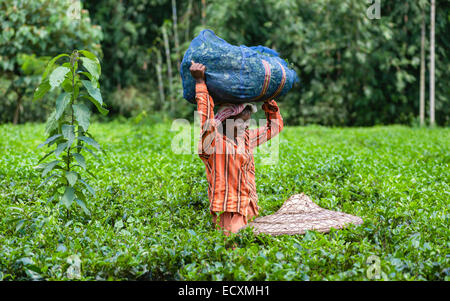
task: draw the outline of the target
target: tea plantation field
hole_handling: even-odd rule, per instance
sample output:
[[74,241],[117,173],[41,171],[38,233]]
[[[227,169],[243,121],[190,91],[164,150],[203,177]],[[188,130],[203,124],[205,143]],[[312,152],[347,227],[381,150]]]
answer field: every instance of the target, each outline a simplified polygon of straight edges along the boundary
[[96,197],[88,200],[89,216],[74,205],[70,219],[57,204],[47,203],[48,187],[38,187],[41,180],[34,167],[47,149],[35,149],[45,138],[43,124],[0,125],[0,280],[42,279],[49,280],[79,279],[86,280],[368,280],[450,280],[449,202],[450,198],[450,129],[423,129],[398,126],[363,128],[286,127],[280,135],[280,150],[277,164],[269,165],[262,164],[263,153],[256,153],[256,180],[261,215],[273,214],[291,194],[304,192],[323,208],[345,212],[363,217],[364,225],[324,234],[309,231],[306,235],[273,237],[265,235],[254,236],[249,229],[228,238],[213,228],[208,209],[207,187],[204,166],[197,155],[178,155],[171,151],[171,140],[178,133],[170,131],[170,124],[150,124],[137,126],[127,122],[93,123],[91,132],[109,155],[103,157],[103,165],[92,159],[87,163],[99,180],[89,179],[97,191]]

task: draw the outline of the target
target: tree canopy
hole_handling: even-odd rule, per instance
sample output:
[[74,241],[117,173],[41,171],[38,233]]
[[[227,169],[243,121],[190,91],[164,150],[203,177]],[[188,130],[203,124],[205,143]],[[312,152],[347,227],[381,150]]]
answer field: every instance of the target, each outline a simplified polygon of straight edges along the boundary
[[[145,110],[169,114],[172,118],[191,117],[195,107],[182,100],[181,83],[177,65],[193,37],[205,28],[213,29],[216,34],[232,44],[261,45],[273,48],[295,68],[300,78],[300,84],[279,101],[287,124],[312,124],[358,126],[395,123],[414,124],[418,123],[421,34],[421,25],[424,17],[427,36],[425,40],[427,66],[429,51],[430,4],[427,0],[398,2],[347,0],[269,0],[265,1],[201,0],[176,1],[168,0],[117,0],[81,1],[85,9],[78,26],[64,17],[65,1],[56,1],[57,5],[49,5],[49,1],[14,1],[15,5],[8,5],[2,0],[0,17],[4,28],[0,43],[0,66],[3,79],[8,74],[23,75],[14,54],[20,52],[37,55],[53,55],[77,44],[100,55],[104,72],[101,79],[105,95],[111,99],[111,116],[134,116]],[[449,55],[450,40],[449,36],[450,5],[449,1],[436,1],[436,123],[447,126],[450,120]],[[379,4],[379,18],[372,16],[371,6]],[[0,120],[8,121],[11,117],[1,116]]]

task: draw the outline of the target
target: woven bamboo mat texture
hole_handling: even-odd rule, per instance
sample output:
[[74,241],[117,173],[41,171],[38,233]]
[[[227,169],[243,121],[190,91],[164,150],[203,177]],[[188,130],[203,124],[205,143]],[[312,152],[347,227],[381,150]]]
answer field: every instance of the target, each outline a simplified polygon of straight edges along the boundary
[[364,221],[359,217],[341,212],[324,209],[315,204],[306,194],[302,193],[293,195],[287,200],[277,212],[271,215],[257,218],[245,227],[253,227],[254,234],[264,233],[276,236],[279,235],[288,235],[305,234],[307,230],[322,232],[327,233],[333,228],[338,229],[342,229],[350,224],[359,225]]

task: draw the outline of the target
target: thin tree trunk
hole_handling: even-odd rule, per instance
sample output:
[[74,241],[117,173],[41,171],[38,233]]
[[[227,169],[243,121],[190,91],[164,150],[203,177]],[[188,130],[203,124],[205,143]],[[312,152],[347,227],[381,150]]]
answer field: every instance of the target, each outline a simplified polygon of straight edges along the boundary
[[421,55],[420,76],[420,125],[424,127],[425,121],[425,18],[423,10],[422,13],[421,35],[421,50],[420,57]]
[[201,14],[202,18],[202,26],[204,27],[206,23],[206,0],[201,0],[202,4],[202,10]]
[[177,14],[176,0],[172,0],[172,10],[173,26],[175,45],[176,61],[178,73],[180,70],[180,55],[179,50],[180,52],[178,33]]
[[192,10],[192,1],[194,0],[189,0],[187,12],[187,24],[185,34],[185,41],[189,41],[190,37],[190,21]]
[[160,100],[159,109],[163,108],[163,107],[165,100],[164,90],[162,78],[162,58],[161,54],[159,50],[156,50],[157,61],[156,68],[157,75],[158,85]]
[[435,0],[431,0],[431,5],[430,28],[430,126],[434,126],[435,122]]
[[19,121],[20,111],[22,107],[22,95],[18,93],[17,104],[13,120],[13,124],[16,125],[17,125]]
[[165,26],[163,24],[162,31],[166,57],[168,74],[169,90],[170,110],[171,113],[175,112],[174,111],[174,105],[173,96],[172,91],[173,93],[172,86],[172,70],[170,52],[170,48],[167,34]]

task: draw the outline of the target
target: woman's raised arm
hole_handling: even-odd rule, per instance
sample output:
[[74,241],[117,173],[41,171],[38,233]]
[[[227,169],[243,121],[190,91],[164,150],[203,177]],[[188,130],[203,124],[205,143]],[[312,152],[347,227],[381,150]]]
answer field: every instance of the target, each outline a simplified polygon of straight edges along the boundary
[[215,140],[217,132],[217,128],[214,116],[214,103],[212,98],[209,94],[205,81],[204,73],[206,68],[203,64],[192,62],[190,69],[191,74],[197,82],[195,87],[196,93],[197,110],[200,116],[201,138],[199,142],[198,149],[199,156],[202,157],[208,158],[215,148]]
[[282,130],[283,126],[283,120],[279,111],[279,108],[275,100],[270,100],[263,103],[262,108],[265,112],[266,118],[266,125],[249,131],[249,144],[251,148],[254,148],[276,136]]

